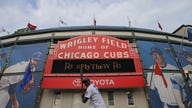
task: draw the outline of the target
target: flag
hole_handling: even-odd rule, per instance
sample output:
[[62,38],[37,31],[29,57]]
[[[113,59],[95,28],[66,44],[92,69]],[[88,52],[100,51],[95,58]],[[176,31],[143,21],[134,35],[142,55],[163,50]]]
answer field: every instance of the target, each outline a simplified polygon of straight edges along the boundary
[[28,23],[28,25],[27,25],[30,30],[34,30],[38,27],[32,24]]
[[32,80],[32,74],[30,62],[29,63],[25,70],[24,76],[21,82],[20,87],[21,90],[24,90],[25,86]]
[[188,28],[187,30],[188,36],[188,40],[191,41],[192,41],[192,28]]
[[94,23],[94,28],[96,28],[96,22],[95,18],[93,19]]
[[129,27],[131,27],[131,21],[129,17],[130,16],[127,16]]
[[8,35],[9,33],[3,26],[0,31],[0,34],[2,32],[6,32]]
[[1,32],[6,32],[6,30],[3,26],[0,31]]
[[158,26],[161,30],[162,32],[163,29],[160,23],[158,21]]
[[163,81],[164,84],[167,89],[167,83],[165,78],[157,62],[155,64],[155,75],[160,75],[162,77]]
[[67,23],[60,19],[59,22],[62,24],[67,25]]

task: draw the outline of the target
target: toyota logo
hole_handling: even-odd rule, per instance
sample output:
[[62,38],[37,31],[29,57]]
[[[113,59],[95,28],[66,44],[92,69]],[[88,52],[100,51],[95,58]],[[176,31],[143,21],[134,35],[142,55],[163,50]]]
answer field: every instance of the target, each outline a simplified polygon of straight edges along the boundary
[[79,79],[74,79],[76,80],[72,80],[74,81],[72,82],[74,86],[81,86],[81,80]]

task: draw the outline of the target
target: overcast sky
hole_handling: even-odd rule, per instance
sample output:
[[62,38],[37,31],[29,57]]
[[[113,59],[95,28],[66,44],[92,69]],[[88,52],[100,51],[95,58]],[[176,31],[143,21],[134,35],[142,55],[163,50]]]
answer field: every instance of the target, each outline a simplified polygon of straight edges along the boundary
[[[28,22],[37,26],[37,29],[43,29],[59,27],[64,26],[74,26],[93,25],[93,18],[94,16],[97,22],[97,25],[116,26],[128,26],[128,16],[130,20],[132,27],[143,28],[148,29],[159,30],[159,29],[157,24],[158,20],[163,28],[163,31],[172,33],[174,31],[183,24],[192,25],[192,13],[191,8],[192,4],[192,0],[0,0],[0,28],[4,27],[5,29],[11,33],[13,33],[18,29],[23,28],[27,26]],[[59,19],[62,19],[68,25],[59,24]],[[0,35],[4,35],[6,34],[1,32]]]

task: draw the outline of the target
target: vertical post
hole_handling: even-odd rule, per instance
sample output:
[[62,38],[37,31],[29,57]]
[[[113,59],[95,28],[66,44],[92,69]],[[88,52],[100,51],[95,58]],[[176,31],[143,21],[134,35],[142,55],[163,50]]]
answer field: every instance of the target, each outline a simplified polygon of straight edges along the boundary
[[92,34],[95,34],[96,24],[96,20],[94,15],[93,22],[93,29],[94,27]]
[[149,88],[150,88],[152,83],[154,71],[155,71],[154,66],[155,62],[153,65],[153,69],[152,67],[153,70],[151,74],[150,83]]
[[95,35],[95,28],[92,32],[93,35]]
[[192,94],[191,88],[190,90],[189,88],[189,84],[187,80],[187,78],[184,71],[182,66],[180,62],[174,49],[173,46],[172,46],[170,41],[167,35],[165,35],[167,40],[168,40],[168,44],[170,48],[170,50],[173,55],[179,70],[183,77],[186,85],[187,85],[188,90],[189,89],[191,94]]
[[183,76],[185,79],[186,77],[184,73],[184,71],[181,64],[180,63],[180,62],[174,49],[173,50],[173,46],[172,46],[170,41],[169,40],[168,36],[166,35],[165,34],[167,41],[168,39],[168,44],[170,48],[171,53],[172,53],[177,65],[179,69],[179,70]]
[[[37,84],[37,95],[36,93],[37,96],[35,102],[35,108],[40,108],[40,103],[42,96],[43,91],[41,87],[42,80],[42,78],[39,82],[40,85]],[[54,43],[54,39],[55,33],[53,32],[50,37],[51,37],[48,47],[47,54],[48,55],[50,50],[50,46]],[[38,76],[40,77],[40,72],[38,72]],[[42,74],[44,73],[45,67],[44,68]],[[46,59],[47,61],[48,56],[47,55]],[[46,61],[44,62],[46,65]],[[43,75],[42,76],[43,78]]]
[[81,84],[81,90],[83,93],[83,82],[82,84],[83,78],[83,72],[84,71],[80,70],[80,74]]

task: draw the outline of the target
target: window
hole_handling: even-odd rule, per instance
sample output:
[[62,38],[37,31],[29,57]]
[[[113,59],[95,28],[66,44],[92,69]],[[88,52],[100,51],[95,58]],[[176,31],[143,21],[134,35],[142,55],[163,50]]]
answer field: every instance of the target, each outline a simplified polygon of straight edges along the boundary
[[113,91],[108,91],[108,105],[110,106],[114,106],[114,95]]
[[127,93],[128,105],[130,106],[134,106],[135,105],[135,101],[134,96],[132,91],[128,91]]
[[55,90],[54,93],[53,108],[60,108],[61,104],[61,91],[57,90]]

